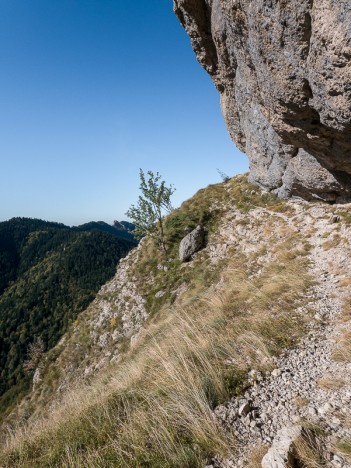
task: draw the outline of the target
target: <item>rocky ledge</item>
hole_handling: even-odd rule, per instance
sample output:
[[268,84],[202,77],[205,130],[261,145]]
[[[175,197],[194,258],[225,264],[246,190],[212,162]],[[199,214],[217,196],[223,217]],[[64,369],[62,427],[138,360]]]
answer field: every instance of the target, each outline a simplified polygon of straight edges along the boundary
[[192,45],[200,63],[211,76],[220,94],[222,111],[230,134],[236,144],[250,159],[251,181],[282,197],[299,196],[308,199],[318,198],[331,202],[341,202],[350,198],[351,192],[351,6],[349,0],[254,0],[174,0],[174,10],[191,39]]

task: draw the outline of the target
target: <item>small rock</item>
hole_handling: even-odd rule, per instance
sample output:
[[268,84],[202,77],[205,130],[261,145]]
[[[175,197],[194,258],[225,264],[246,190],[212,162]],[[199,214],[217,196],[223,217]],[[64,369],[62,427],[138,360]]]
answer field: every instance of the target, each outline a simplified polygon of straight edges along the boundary
[[244,401],[239,408],[239,412],[238,413],[240,417],[244,417],[247,416],[250,411],[250,403],[248,401]]
[[32,384],[33,386],[33,390],[34,390],[36,386],[40,383],[42,379],[41,375],[41,371],[40,367],[37,367],[34,373],[33,378]]
[[161,290],[159,291],[155,294],[155,298],[160,298],[164,296],[165,293],[166,292]]
[[329,412],[332,408],[330,404],[328,403],[326,403],[326,404],[319,408],[318,409],[318,413],[322,415],[323,415]]
[[341,468],[343,467],[343,463],[342,463],[335,459],[334,459],[331,461],[331,465],[336,468]]
[[316,416],[317,414],[317,410],[313,407],[309,407],[308,409],[308,413],[312,416]]
[[291,419],[294,424],[295,422],[295,424],[299,422],[300,420],[300,416],[298,415],[293,415]]
[[276,378],[277,377],[279,377],[282,373],[281,369],[277,368],[278,369],[274,369],[271,373],[272,376]]
[[339,426],[341,423],[340,419],[334,416],[331,421],[332,421],[333,424],[337,426]]
[[251,412],[251,416],[254,420],[255,419],[259,417],[259,411],[256,409]]

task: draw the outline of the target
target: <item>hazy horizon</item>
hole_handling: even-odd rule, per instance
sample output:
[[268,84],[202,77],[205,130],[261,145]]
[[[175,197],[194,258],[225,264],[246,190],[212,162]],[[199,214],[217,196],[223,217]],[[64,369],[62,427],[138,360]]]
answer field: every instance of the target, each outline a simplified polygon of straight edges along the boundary
[[62,221],[54,220],[56,219],[51,219],[35,218],[28,216],[15,216],[5,219],[0,219],[0,223],[2,222],[6,222],[16,218],[33,219],[38,219],[45,222],[55,222],[53,223],[63,224],[70,227],[77,227],[86,224],[90,222],[95,222],[99,223],[102,222],[112,226],[115,220],[116,221],[122,222],[124,221],[131,222],[126,216],[122,219],[114,219],[111,221],[107,221],[100,219],[91,219],[81,222],[72,224],[68,224]]

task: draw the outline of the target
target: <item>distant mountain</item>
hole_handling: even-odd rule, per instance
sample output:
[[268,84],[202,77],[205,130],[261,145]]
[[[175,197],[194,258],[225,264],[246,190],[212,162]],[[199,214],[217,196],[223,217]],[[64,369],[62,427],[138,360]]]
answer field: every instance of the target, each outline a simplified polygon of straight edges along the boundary
[[135,225],[131,223],[126,221],[122,221],[120,222],[116,220],[113,223],[114,227],[117,229],[121,230],[125,230],[129,232],[131,232],[135,229]]
[[[121,230],[101,222],[96,223],[92,222],[77,228],[71,228],[62,224],[27,218],[14,218],[0,224],[0,411],[6,407],[27,387],[29,379],[24,376],[22,365],[27,356],[30,344],[39,339],[43,340],[46,350],[54,346],[77,316],[94,298],[99,289],[115,272],[116,264],[137,244],[133,238],[129,239],[127,230]],[[122,236],[115,233],[124,231]]]
[[131,241],[136,242],[135,238],[131,232],[134,230],[135,226],[131,223],[124,221],[120,222],[115,220],[112,226],[102,221],[98,221],[96,222],[92,221],[79,226],[74,229],[81,231],[96,231],[105,232],[111,234],[115,236],[123,239],[127,239]]

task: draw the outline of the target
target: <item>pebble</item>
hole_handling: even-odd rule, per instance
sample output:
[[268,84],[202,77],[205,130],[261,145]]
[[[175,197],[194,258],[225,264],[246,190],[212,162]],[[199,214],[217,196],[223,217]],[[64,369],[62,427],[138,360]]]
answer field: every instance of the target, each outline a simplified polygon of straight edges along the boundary
[[281,369],[274,369],[271,374],[274,377],[279,377],[282,373]]

